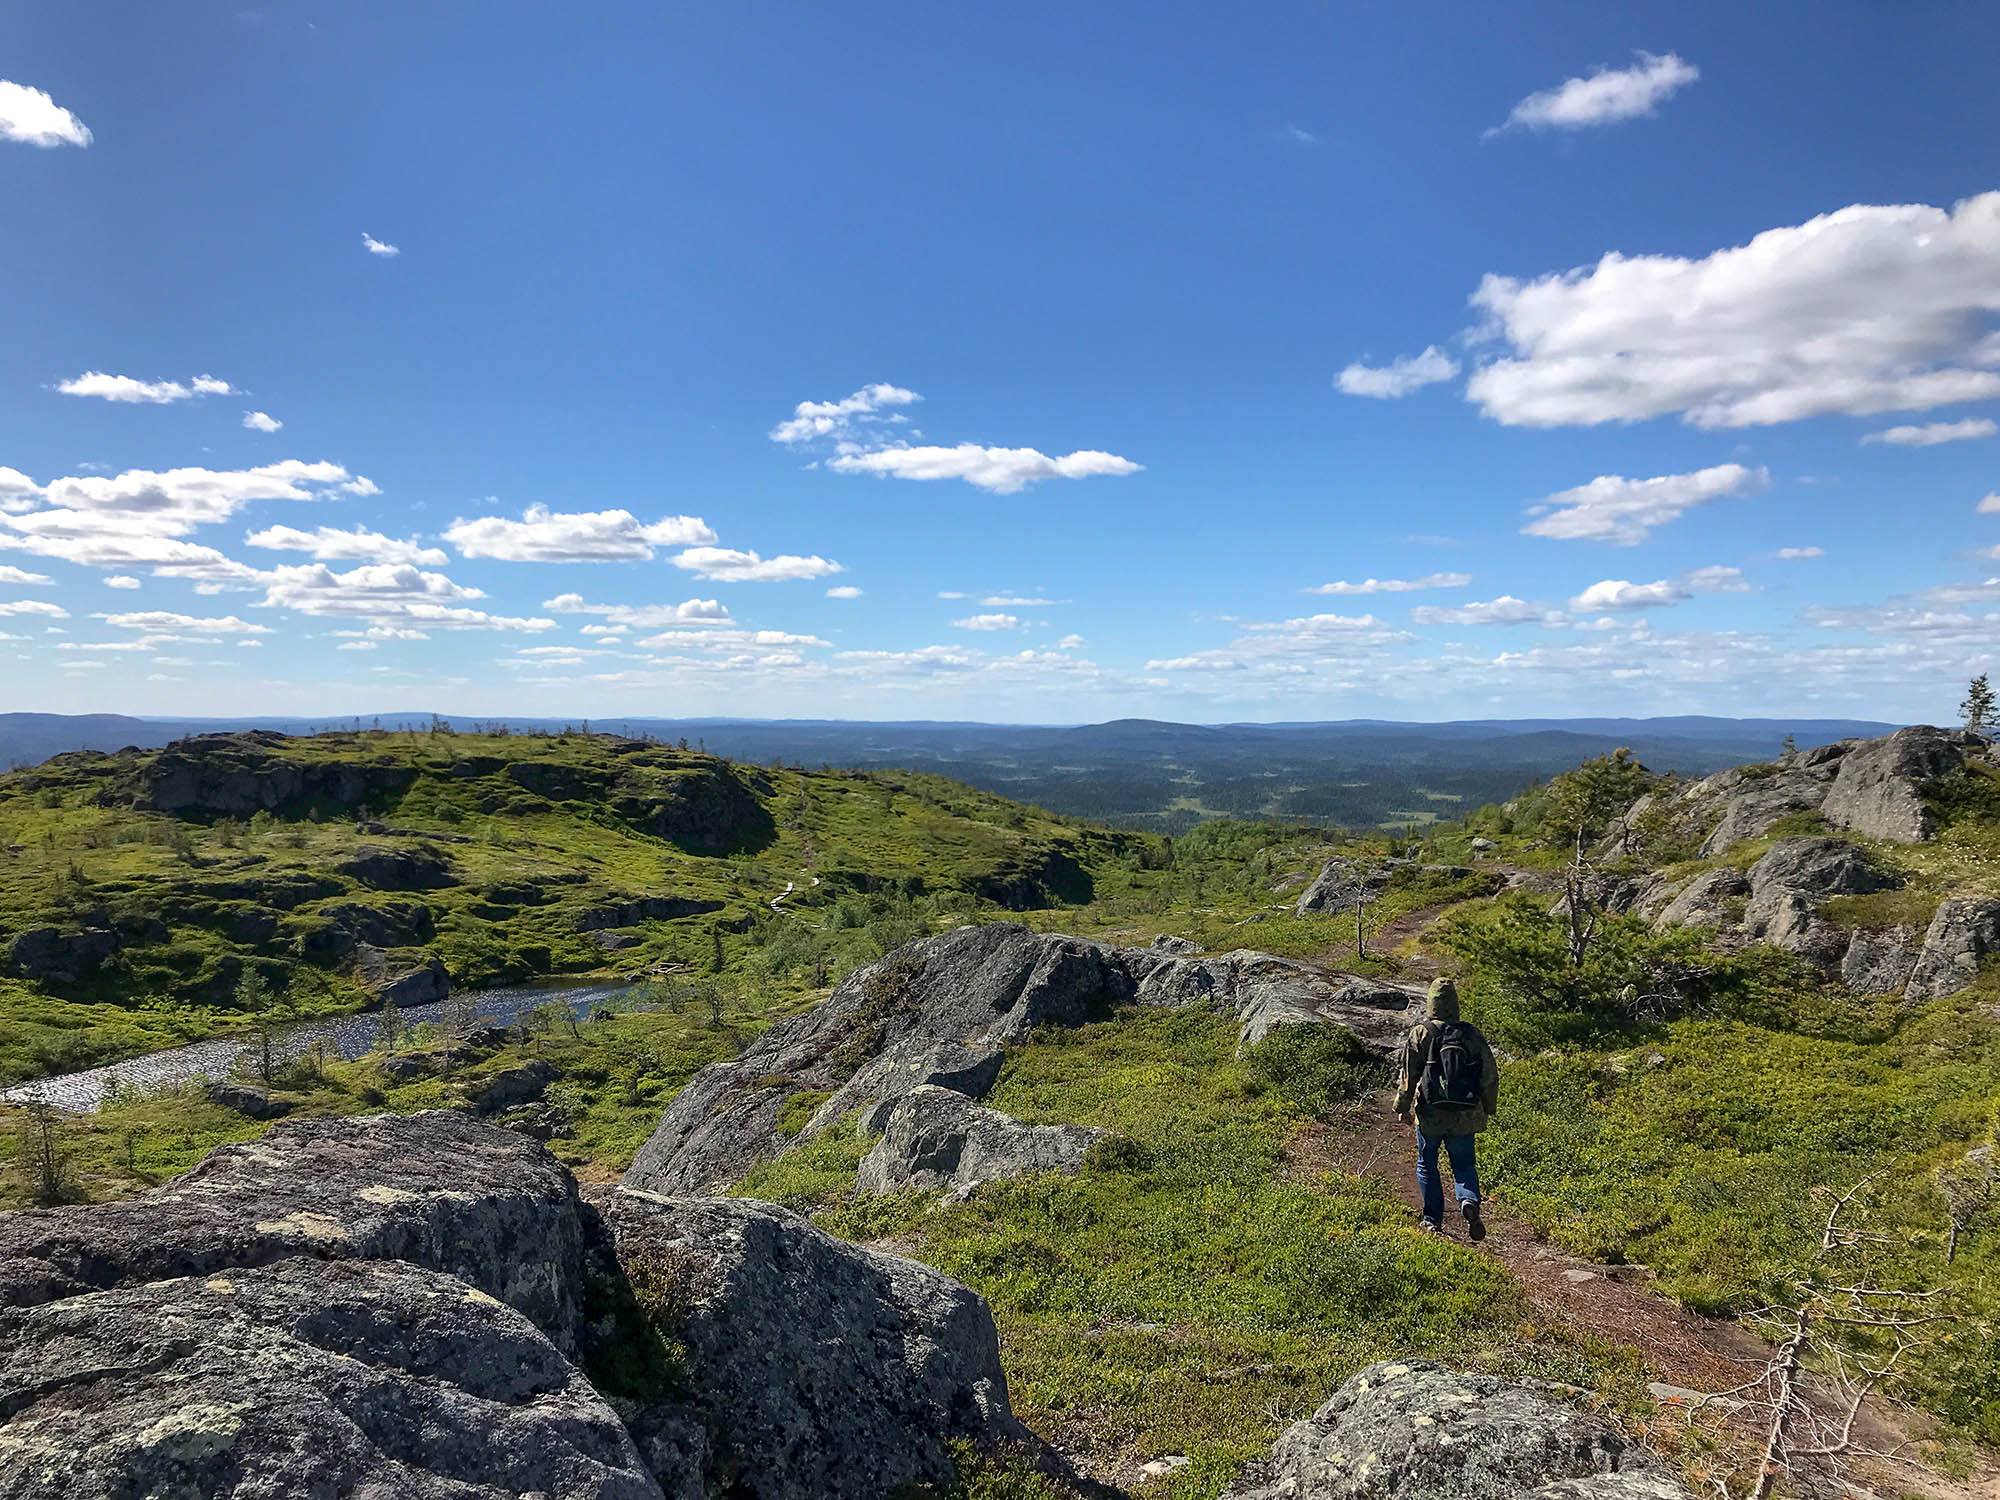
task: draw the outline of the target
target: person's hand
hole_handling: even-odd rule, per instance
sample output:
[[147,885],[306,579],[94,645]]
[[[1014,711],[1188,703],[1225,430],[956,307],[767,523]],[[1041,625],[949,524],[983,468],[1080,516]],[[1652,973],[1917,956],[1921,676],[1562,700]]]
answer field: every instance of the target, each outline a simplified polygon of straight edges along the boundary
[[1412,1122],[1412,1115],[1407,1111],[1398,1111],[1396,1117],[1401,1123],[1408,1124]]

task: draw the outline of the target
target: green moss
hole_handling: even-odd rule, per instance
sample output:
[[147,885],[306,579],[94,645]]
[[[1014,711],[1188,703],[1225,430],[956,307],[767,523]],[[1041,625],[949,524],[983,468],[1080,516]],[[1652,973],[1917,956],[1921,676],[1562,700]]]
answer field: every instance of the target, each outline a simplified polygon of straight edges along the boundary
[[781,1107],[777,1119],[777,1128],[780,1134],[792,1139],[802,1132],[820,1106],[833,1096],[830,1091],[803,1090],[790,1094]]
[[[813,1209],[853,1197],[859,1163],[878,1138],[862,1134],[857,1128],[858,1110],[833,1123],[804,1144],[769,1162],[754,1167],[732,1190],[733,1195],[775,1202],[799,1210]],[[822,1104],[830,1095],[817,1096]]]

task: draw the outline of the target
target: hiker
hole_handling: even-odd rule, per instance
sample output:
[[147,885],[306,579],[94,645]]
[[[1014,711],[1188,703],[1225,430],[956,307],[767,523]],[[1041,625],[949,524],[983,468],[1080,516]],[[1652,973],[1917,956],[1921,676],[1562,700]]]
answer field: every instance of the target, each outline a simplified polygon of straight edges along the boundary
[[1440,1147],[1448,1157],[1459,1205],[1473,1242],[1487,1236],[1481,1213],[1475,1138],[1497,1110],[1498,1074],[1493,1052],[1478,1028],[1460,1019],[1458,996],[1452,980],[1440,977],[1429,987],[1425,1020],[1410,1029],[1398,1052],[1395,1109],[1399,1120],[1415,1123],[1419,1185],[1422,1195],[1422,1229],[1435,1233],[1442,1232],[1443,1194],[1439,1171]]

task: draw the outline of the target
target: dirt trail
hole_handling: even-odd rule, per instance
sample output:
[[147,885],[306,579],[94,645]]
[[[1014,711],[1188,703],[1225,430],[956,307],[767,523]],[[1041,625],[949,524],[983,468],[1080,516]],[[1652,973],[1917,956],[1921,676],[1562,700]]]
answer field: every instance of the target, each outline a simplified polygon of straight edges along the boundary
[[[1484,1216],[1489,1234],[1476,1250],[1505,1264],[1530,1307],[1543,1318],[1640,1350],[1652,1374],[1663,1384],[1698,1391],[1719,1391],[1739,1386],[1763,1367],[1770,1351],[1742,1325],[1693,1313],[1653,1288],[1648,1267],[1602,1265],[1580,1259],[1546,1242],[1535,1230],[1489,1199]],[[1415,1179],[1412,1128],[1395,1119],[1387,1091],[1377,1091],[1334,1120],[1313,1127],[1292,1144],[1290,1169],[1305,1177],[1333,1170],[1386,1182],[1416,1218],[1422,1204]],[[1962,1481],[1903,1465],[1858,1466],[1844,1492],[1856,1496],[1911,1494],[1935,1500],[2000,1500],[2000,1471],[1982,1458],[1975,1472]],[[1400,957],[1410,978],[1436,973],[1438,960],[1419,951],[1416,939],[1459,902],[1423,908],[1388,922],[1371,940],[1379,953],[1407,945]],[[1873,1404],[1864,1441],[1878,1450],[1895,1449],[1927,1426],[1922,1418],[1888,1402]],[[1443,1232],[1469,1245],[1466,1227],[1453,1204]],[[1736,1434],[1744,1452],[1754,1450],[1754,1434]]]

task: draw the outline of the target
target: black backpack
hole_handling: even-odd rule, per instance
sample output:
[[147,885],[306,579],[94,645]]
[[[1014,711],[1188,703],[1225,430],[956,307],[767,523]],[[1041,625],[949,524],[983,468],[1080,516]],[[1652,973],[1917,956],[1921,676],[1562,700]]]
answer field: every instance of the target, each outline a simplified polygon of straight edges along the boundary
[[1416,1092],[1418,1103],[1436,1106],[1474,1106],[1482,1102],[1482,1040],[1476,1028],[1464,1021],[1448,1020],[1427,1022],[1428,1046]]

